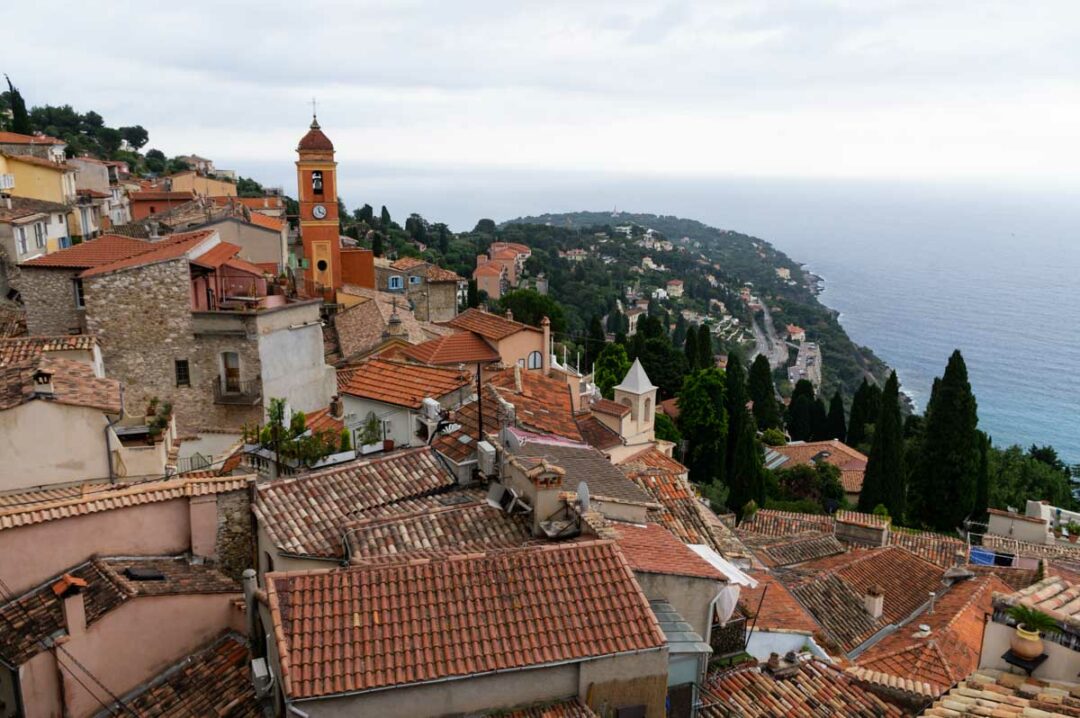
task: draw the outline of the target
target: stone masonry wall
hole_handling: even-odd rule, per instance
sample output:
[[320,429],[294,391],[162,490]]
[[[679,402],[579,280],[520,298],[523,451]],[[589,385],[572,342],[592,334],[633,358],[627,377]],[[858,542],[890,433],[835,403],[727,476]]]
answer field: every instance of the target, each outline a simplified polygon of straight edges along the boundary
[[81,270],[55,268],[51,269],[25,266],[21,267],[17,287],[21,293],[26,311],[28,334],[33,335],[63,335],[81,327],[83,322],[83,312],[77,309],[74,291],[74,279]]
[[[449,321],[457,315],[457,282],[440,282],[426,285],[427,292],[425,312],[426,316],[424,320],[434,322]],[[418,311],[416,318],[420,318]],[[421,302],[418,298],[417,305]]]
[[254,406],[246,406],[215,404],[213,397],[213,383],[220,382],[223,372],[221,355],[225,352],[236,352],[240,361],[240,378],[242,382],[259,379],[261,374],[261,364],[254,318],[248,317],[236,320],[247,330],[244,335],[225,335],[197,334],[189,359],[191,368],[192,387],[186,392],[185,423],[189,428],[210,428],[239,431],[243,425],[260,423],[263,416],[263,401]]
[[218,566],[223,573],[239,581],[243,570],[254,565],[254,539],[252,533],[252,519],[248,491],[238,491],[225,494],[219,494],[217,498],[218,521],[217,542]]

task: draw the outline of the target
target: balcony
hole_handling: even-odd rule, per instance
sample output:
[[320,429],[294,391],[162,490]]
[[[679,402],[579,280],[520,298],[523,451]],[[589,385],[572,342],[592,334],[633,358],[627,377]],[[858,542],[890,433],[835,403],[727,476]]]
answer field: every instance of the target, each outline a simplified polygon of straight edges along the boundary
[[221,377],[212,382],[214,402],[221,405],[248,406],[255,406],[261,403],[261,379],[242,380],[226,377]]

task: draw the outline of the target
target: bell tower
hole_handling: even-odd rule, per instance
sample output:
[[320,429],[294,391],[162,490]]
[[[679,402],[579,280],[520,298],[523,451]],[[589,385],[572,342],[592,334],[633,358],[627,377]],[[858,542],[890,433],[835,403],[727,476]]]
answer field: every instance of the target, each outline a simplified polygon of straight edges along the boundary
[[299,142],[297,168],[300,231],[307,268],[303,270],[305,282],[305,295],[316,296],[323,291],[340,289],[342,284],[336,173],[333,144],[322,131],[314,115],[309,131]]

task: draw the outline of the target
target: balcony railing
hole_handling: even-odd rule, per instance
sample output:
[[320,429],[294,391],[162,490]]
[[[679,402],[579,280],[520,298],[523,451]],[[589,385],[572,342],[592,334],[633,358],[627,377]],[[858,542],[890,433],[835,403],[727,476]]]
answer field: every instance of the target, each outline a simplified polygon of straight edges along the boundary
[[217,404],[245,406],[255,406],[261,402],[261,379],[240,380],[229,378],[218,378],[213,381],[214,402]]

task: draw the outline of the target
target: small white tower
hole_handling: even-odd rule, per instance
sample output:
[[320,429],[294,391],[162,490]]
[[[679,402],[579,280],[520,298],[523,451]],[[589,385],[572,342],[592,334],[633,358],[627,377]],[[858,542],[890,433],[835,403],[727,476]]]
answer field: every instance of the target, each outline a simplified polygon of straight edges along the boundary
[[654,421],[657,387],[652,384],[639,360],[635,359],[634,363],[621,383],[614,388],[614,398],[616,402],[630,407],[631,414],[626,438],[628,445],[654,441]]

